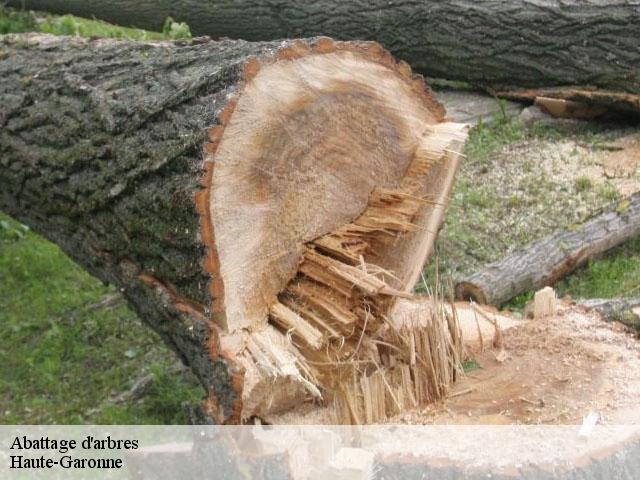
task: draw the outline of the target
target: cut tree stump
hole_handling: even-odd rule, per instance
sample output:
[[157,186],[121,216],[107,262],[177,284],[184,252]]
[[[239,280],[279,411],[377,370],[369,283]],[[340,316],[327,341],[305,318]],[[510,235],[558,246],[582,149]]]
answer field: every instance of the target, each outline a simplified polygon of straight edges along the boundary
[[556,294],[553,288],[547,286],[535,293],[533,303],[533,317],[537,319],[546,317],[551,315],[555,315],[557,310],[556,301]]
[[53,241],[93,275],[116,286],[140,316],[190,367],[210,394],[203,408],[214,422],[229,423],[282,410],[310,399],[335,406],[337,422],[380,420],[409,401],[426,402],[442,396],[458,371],[460,344],[454,322],[444,311],[422,324],[395,330],[389,326],[396,298],[408,296],[433,245],[443,217],[466,134],[466,126],[443,121],[443,111],[421,79],[374,42],[336,42],[327,38],[259,43],[240,41],[130,42],[107,39],[93,40],[31,34],[0,36],[0,208]]
[[569,0],[455,1],[422,0],[418,2],[377,0],[335,0],[278,2],[263,0],[222,1],[205,0],[117,0],[106,2],[98,0],[9,0],[7,5],[65,14],[71,13],[89,18],[95,17],[118,24],[160,30],[167,16],[187,22],[194,34],[262,41],[295,36],[327,35],[345,40],[366,39],[378,41],[399,58],[409,62],[413,68],[430,77],[464,81],[491,89],[500,95],[523,99],[532,93],[527,89],[539,89],[534,96],[556,97],[628,111],[640,112],[640,48],[638,44],[638,26],[640,22],[640,8],[636,1],[624,0],[597,1]]
[[455,290],[457,299],[469,299],[479,303],[499,306],[522,293],[555,284],[559,280],[587,261],[628,240],[640,235],[640,193],[637,193],[618,203],[604,212],[569,230],[557,232],[531,244],[484,268],[456,284]]

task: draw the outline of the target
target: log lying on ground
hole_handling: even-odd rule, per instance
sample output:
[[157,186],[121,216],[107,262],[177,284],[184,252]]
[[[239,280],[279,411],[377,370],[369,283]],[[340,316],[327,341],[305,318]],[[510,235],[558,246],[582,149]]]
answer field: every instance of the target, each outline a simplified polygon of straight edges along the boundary
[[[466,133],[465,126],[443,121],[443,112],[422,81],[375,43],[338,43],[327,38],[254,44],[241,41],[209,41],[142,43],[29,35],[0,36],[0,208],[54,241],[77,262],[103,281],[116,285],[144,321],[155,329],[192,369],[210,394],[205,409],[215,422],[232,422],[286,408],[310,397],[336,404],[337,419],[347,422],[380,417],[405,397],[420,402],[441,396],[456,373],[456,322],[396,331],[386,325],[396,299],[410,291],[439,231]],[[362,394],[365,389],[378,399],[373,406]],[[395,351],[407,352],[412,361],[400,359]]]
[[395,55],[411,64],[413,68],[429,76],[465,81],[514,95],[514,87],[525,88],[581,86],[603,90],[602,95],[581,95],[584,101],[640,110],[640,52],[637,40],[640,11],[637,2],[626,0],[601,1],[559,0],[473,1],[442,2],[431,0],[417,2],[377,0],[365,2],[354,0],[336,0],[280,2],[261,0],[226,1],[220,0],[143,0],[139,1],[119,0],[107,2],[95,0],[9,0],[8,5],[104,19],[114,23],[158,30],[168,16],[187,22],[194,34],[257,40],[269,40],[294,36],[328,35],[345,40],[368,39],[380,42]]
[[596,299],[579,300],[578,304],[590,310],[594,310],[598,312],[607,320],[620,322],[640,332],[640,296],[633,298]]
[[573,103],[567,110],[566,118],[591,119],[611,111],[615,112],[632,114],[637,117],[640,112],[640,94],[623,91],[619,91],[578,86],[567,87],[497,90],[490,92],[495,96],[506,99],[524,102],[534,102],[538,105],[542,99]]
[[522,293],[552,285],[586,261],[640,234],[640,193],[636,193],[603,213],[592,218],[572,230],[558,232],[533,243],[499,261],[490,264],[457,284],[455,290],[457,299],[469,299],[484,304],[500,305]]

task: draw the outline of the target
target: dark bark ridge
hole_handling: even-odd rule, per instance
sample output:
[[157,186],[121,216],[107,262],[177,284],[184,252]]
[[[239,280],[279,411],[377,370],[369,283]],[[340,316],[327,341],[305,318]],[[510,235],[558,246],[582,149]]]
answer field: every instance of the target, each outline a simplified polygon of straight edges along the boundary
[[470,299],[480,303],[499,306],[519,294],[553,284],[590,259],[640,234],[640,193],[636,193],[600,214],[593,217],[576,228],[552,234],[527,246],[496,262],[492,263],[456,284],[456,297],[460,299]]
[[216,123],[216,116],[241,82],[243,66],[248,57],[271,54],[281,43],[252,44],[242,41],[213,42],[205,39],[188,42],[136,43],[108,40],[88,40],[40,35],[7,35],[0,40],[0,208],[59,245],[65,253],[99,279],[117,286],[139,315],[190,366],[205,388],[215,393],[223,422],[232,414],[237,397],[233,385],[234,368],[222,355],[210,356],[209,344],[214,344],[209,321],[209,276],[201,266],[205,251],[200,232],[200,218],[193,195],[202,189],[199,183],[203,175],[202,148],[206,138],[206,128]]
[[257,40],[324,35],[346,40],[367,39],[378,41],[398,57],[409,62],[415,70],[430,76],[466,81],[494,88],[523,87],[590,86],[640,95],[640,3],[635,0],[559,0],[475,1],[440,2],[431,0],[389,2],[385,0],[325,0],[318,2],[279,0],[178,0],[144,0],[133,2],[122,0],[107,2],[79,0],[9,0],[8,5],[99,18],[115,23],[159,30],[167,16],[187,22],[194,34]]

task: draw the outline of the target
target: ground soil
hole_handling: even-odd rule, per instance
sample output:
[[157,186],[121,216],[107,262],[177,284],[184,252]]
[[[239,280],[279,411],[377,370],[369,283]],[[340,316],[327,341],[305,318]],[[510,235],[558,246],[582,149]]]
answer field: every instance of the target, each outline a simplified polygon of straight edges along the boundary
[[474,326],[462,319],[463,327],[468,334],[475,336],[467,341],[468,353],[481,367],[466,374],[455,386],[447,400],[413,411],[407,412],[390,419],[389,423],[424,424],[580,424],[585,416],[592,412],[598,414],[602,424],[640,424],[640,344],[633,334],[620,324],[603,322],[596,313],[587,313],[579,307],[564,303],[556,316],[534,320],[515,320],[498,315],[498,322],[508,326],[502,331],[503,343],[501,348],[492,347],[493,334],[484,339],[484,351],[480,346]]
[[[635,334],[621,324],[605,322],[597,315],[566,301],[559,306],[557,315],[540,319],[518,319],[483,306],[481,312],[463,301],[456,304],[467,351],[467,357],[474,360],[480,367],[466,373],[454,386],[446,400],[404,412],[388,419],[387,423],[414,425],[422,424],[511,425],[579,425],[590,412],[599,415],[599,423],[605,425],[640,424],[640,343]],[[308,403],[286,414],[267,419],[276,424],[308,424],[331,423],[329,411]],[[489,318],[496,321],[500,328],[501,340],[495,342],[495,330]],[[479,329],[482,333],[482,343],[478,333]]]

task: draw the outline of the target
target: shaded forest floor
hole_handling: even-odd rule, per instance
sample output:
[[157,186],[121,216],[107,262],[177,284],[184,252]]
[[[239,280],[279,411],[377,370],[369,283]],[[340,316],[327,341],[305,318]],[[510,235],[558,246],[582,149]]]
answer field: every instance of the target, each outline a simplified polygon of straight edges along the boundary
[[[188,372],[166,373],[176,362],[174,356],[130,311],[118,293],[86,274],[53,245],[0,212],[0,423],[185,423],[183,404],[199,400],[204,393]],[[526,125],[510,115],[496,102],[496,115],[491,125],[480,124],[470,134],[466,155],[435,255],[442,275],[455,277],[466,273],[556,229],[574,226],[594,211],[620,198],[639,178],[638,168],[624,173],[625,183],[601,174],[608,154],[635,131],[626,126],[583,123],[571,126]],[[588,298],[640,294],[640,239],[634,240],[572,274],[557,287],[561,294]],[[18,13],[0,7],[0,33],[36,30],[56,34],[121,37],[135,39],[188,38],[188,26],[168,21],[163,32],[146,32],[68,16],[60,17]],[[154,378],[145,395],[133,401],[121,401],[123,395],[142,377]],[[520,309],[531,294],[525,294],[509,304],[509,308]],[[426,279],[433,275],[435,260],[425,269]]]

